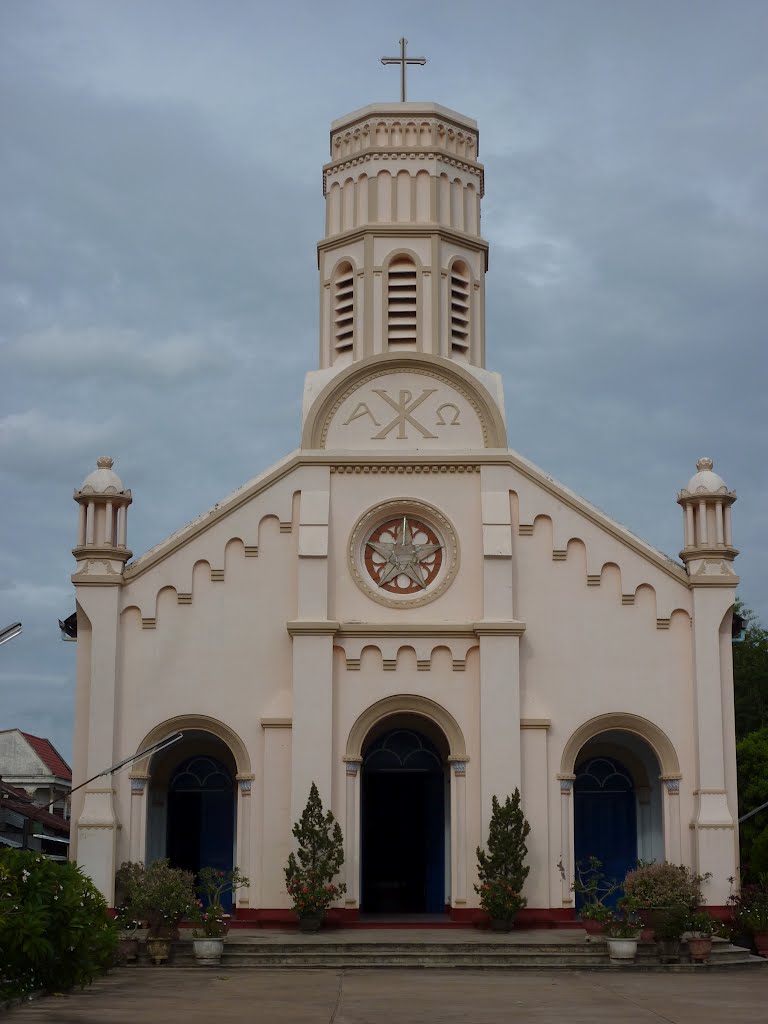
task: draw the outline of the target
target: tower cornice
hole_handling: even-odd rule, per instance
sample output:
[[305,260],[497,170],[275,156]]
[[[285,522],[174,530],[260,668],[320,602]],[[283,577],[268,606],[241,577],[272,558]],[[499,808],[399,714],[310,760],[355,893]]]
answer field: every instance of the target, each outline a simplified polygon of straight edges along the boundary
[[[321,254],[361,241],[368,235],[373,234],[380,237],[389,238],[405,237],[412,238],[428,238],[437,235],[449,242],[483,254],[485,270],[489,268],[489,243],[479,236],[456,230],[436,222],[414,224],[378,224],[363,226],[326,237],[317,243],[318,261],[319,266]],[[381,267],[373,266],[373,270],[381,270]]]

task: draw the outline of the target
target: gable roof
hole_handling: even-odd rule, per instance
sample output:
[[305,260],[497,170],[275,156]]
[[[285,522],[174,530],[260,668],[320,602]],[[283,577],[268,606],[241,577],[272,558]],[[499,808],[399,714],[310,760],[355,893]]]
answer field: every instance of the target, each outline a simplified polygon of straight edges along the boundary
[[72,774],[71,769],[48,739],[39,737],[20,731],[24,738],[54,776],[72,782]]
[[24,817],[34,820],[63,835],[69,835],[70,829],[70,822],[37,806],[29,800],[28,796],[24,791],[0,781],[0,808],[11,810]]
[[[368,452],[344,452],[295,450],[260,475],[247,482],[211,508],[128,564],[124,572],[124,582],[128,583],[142,575],[174,551],[183,546],[244,504],[302,465],[327,465],[331,466],[363,464],[398,465],[403,457],[389,453],[379,455]],[[686,569],[681,563],[638,536],[594,505],[546,473],[532,462],[511,449],[456,453],[438,452],[411,453],[408,460],[414,464],[459,460],[476,465],[507,465],[515,469],[532,482],[594,523],[598,528],[611,535],[686,588],[690,586]]]

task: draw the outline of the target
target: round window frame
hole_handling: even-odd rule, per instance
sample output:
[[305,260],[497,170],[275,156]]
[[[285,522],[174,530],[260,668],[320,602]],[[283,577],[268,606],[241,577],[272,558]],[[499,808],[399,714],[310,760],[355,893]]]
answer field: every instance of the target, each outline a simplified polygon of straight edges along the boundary
[[[368,510],[358,519],[351,533],[348,548],[348,562],[351,575],[360,589],[370,598],[380,604],[392,608],[419,607],[429,603],[441,596],[454,580],[459,566],[459,546],[456,532],[447,517],[434,506],[418,499],[401,498],[379,503]],[[426,590],[410,594],[396,595],[378,588],[366,569],[364,558],[364,546],[373,531],[388,520],[404,514],[424,521],[443,543],[443,560],[441,568]]]

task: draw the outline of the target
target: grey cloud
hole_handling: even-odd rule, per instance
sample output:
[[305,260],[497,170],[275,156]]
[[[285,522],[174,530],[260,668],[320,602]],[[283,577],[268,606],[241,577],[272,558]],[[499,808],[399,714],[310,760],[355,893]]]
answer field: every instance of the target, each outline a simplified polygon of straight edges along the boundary
[[6,723],[48,733],[64,753],[70,749],[74,645],[60,643],[55,621],[74,607],[69,587],[77,514],[71,495],[100,454],[110,454],[135,499],[129,515],[129,543],[140,554],[298,444],[303,372],[316,366],[318,297],[315,245],[323,227],[320,169],[327,156],[329,121],[374,99],[394,100],[397,74],[377,63],[403,33],[431,62],[413,73],[410,92],[478,117],[486,176],[483,228],[492,245],[487,290],[488,365],[504,374],[511,445],[660,548],[675,554],[682,539],[675,495],[705,453],[740,494],[733,513],[744,599],[767,620],[765,356],[768,144],[764,129],[766,5],[760,2],[638,5],[562,0],[533,5],[478,0],[471,11],[459,0],[391,3],[377,13],[375,38],[351,19],[307,0],[274,8],[234,0],[215,6],[171,0],[155,5],[43,0],[0,9],[0,110],[4,155],[0,176],[0,217],[7,237],[0,283],[0,478],[5,510],[0,560],[0,622],[24,618],[24,635],[2,649]]

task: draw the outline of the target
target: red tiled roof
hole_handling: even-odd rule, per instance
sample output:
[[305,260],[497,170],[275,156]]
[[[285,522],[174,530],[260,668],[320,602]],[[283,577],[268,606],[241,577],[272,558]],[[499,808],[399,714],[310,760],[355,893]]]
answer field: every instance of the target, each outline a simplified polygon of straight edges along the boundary
[[0,806],[12,810],[21,815],[46,825],[52,830],[64,835],[69,835],[70,827],[69,821],[62,818],[32,804],[24,793],[25,799],[14,799],[22,792],[16,787],[10,786],[4,783],[0,783]]
[[72,781],[72,774],[71,769],[56,750],[52,743],[47,739],[34,736],[25,732],[20,732],[54,776]]

